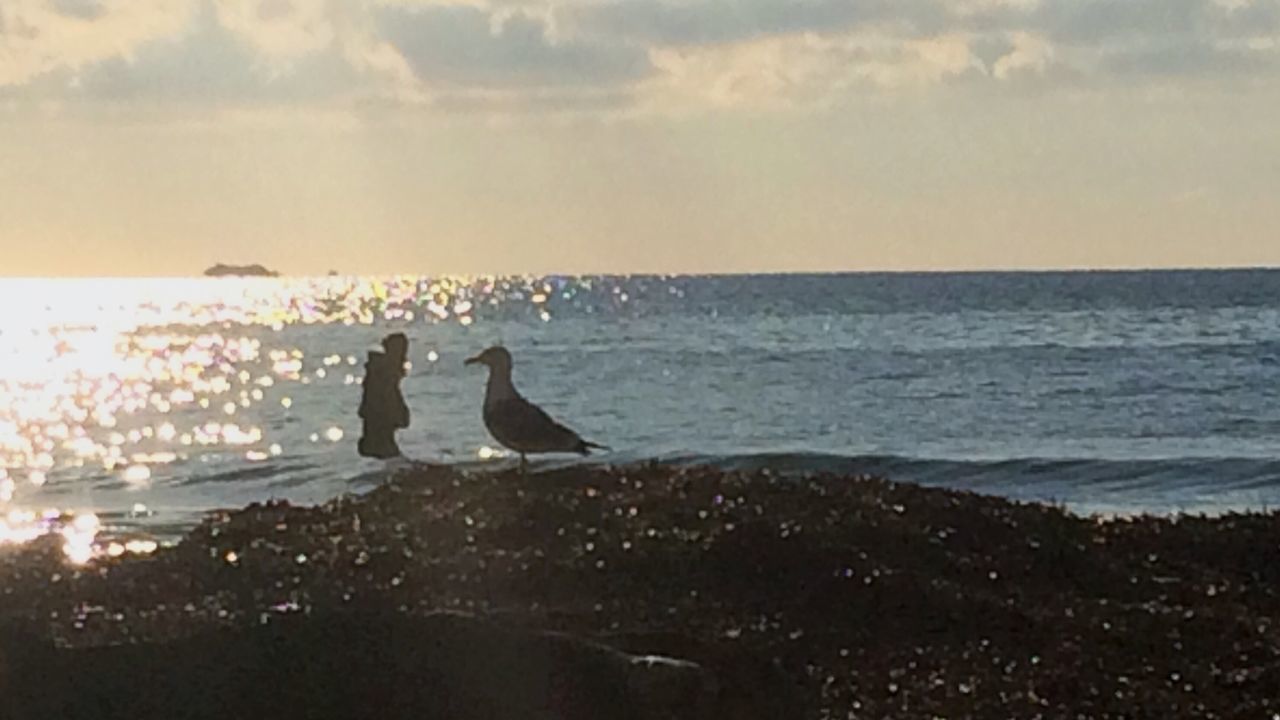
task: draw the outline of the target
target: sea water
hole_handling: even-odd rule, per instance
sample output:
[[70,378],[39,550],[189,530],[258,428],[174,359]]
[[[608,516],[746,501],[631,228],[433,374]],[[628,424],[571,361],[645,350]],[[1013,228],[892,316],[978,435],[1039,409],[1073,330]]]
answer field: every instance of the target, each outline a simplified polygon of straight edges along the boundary
[[54,511],[91,514],[103,528],[139,527],[172,538],[208,511],[273,498],[309,503],[364,489],[386,477],[386,465],[358,457],[360,383],[366,352],[390,331],[409,335],[411,367],[401,386],[413,415],[400,446],[412,460],[499,467],[514,462],[487,435],[480,416],[485,371],[462,361],[490,344],[504,343],[515,356],[515,383],[526,396],[587,438],[613,447],[596,462],[709,463],[726,467],[864,474],[1063,504],[1079,513],[1218,512],[1280,506],[1280,270],[1227,271],[576,277],[343,277],[276,279],[0,280],[0,539],[22,540],[55,528]]

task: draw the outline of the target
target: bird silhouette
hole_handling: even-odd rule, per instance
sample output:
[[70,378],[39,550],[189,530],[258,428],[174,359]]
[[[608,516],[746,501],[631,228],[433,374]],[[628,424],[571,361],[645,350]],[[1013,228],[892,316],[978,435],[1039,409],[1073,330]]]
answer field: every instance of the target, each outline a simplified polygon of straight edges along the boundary
[[558,452],[588,455],[592,449],[609,450],[606,446],[584,440],[577,433],[552,419],[546,412],[520,395],[512,381],[512,356],[503,346],[494,346],[465,361],[466,365],[484,364],[489,370],[482,415],[486,428],[498,443],[520,455],[522,472],[527,469],[527,455]]

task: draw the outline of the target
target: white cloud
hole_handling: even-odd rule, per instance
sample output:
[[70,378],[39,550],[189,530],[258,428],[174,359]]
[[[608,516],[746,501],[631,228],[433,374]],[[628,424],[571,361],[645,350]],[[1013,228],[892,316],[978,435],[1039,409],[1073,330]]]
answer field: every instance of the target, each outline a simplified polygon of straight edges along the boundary
[[112,58],[129,57],[142,45],[155,40],[176,35],[190,20],[194,5],[193,0],[154,0],[147,2],[132,0],[105,0],[99,3],[35,0],[5,0],[0,6],[0,87],[23,85],[45,74],[61,70],[75,71]]
[[998,80],[1008,80],[1024,72],[1043,74],[1053,59],[1054,51],[1050,42],[1041,35],[1018,30],[1010,35],[1011,47],[1007,53],[999,57],[994,63],[991,70],[992,76]]
[[335,44],[338,32],[328,0],[214,0],[217,18],[222,27],[246,39],[265,57],[286,62],[329,49]]
[[702,105],[725,108],[738,107],[777,108],[828,104],[847,92],[920,88],[970,73],[984,73],[983,66],[971,50],[964,34],[951,34],[901,41],[884,33],[872,30],[830,36],[808,33],[779,36],[731,44],[660,49],[652,51],[654,65],[662,72],[645,86],[646,106],[654,110],[666,107],[690,109]]
[[1073,88],[1197,82],[1204,78],[1273,76],[1280,58],[1280,0],[713,0],[148,0],[5,0],[0,5],[0,93],[7,97],[148,99],[214,103],[351,103],[377,99],[457,110],[498,107],[504,112],[562,110],[588,112],[636,105],[649,110],[824,105],[847,93],[892,92],[958,82],[987,82],[1011,92],[1032,77],[1044,89],[1069,81]]
[[526,87],[531,90],[551,86],[593,86],[627,84],[644,76],[649,70],[647,57],[642,48],[584,40],[552,38],[543,19],[524,13],[506,13],[496,17],[483,10],[464,6],[439,6],[413,10],[383,9],[379,18],[380,34],[403,55],[418,77],[429,86],[492,88]]
[[[374,98],[421,102],[423,98],[405,60],[386,42],[377,37],[373,20],[362,3],[345,0],[191,0],[103,5],[96,14],[60,15],[53,4],[21,0],[23,13],[6,4],[0,49],[0,94],[48,101],[136,101],[215,105],[359,102]],[[24,42],[22,29],[33,23],[30,40]],[[146,6],[153,15],[139,16],[137,8]]]

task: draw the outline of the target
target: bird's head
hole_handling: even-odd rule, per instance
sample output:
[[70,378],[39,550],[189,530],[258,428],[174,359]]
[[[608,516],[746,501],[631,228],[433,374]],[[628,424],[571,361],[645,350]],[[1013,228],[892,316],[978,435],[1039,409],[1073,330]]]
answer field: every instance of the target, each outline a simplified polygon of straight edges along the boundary
[[493,346],[479,354],[466,360],[465,365],[474,365],[478,364],[488,366],[493,372],[510,372],[512,365],[512,356],[503,346]]

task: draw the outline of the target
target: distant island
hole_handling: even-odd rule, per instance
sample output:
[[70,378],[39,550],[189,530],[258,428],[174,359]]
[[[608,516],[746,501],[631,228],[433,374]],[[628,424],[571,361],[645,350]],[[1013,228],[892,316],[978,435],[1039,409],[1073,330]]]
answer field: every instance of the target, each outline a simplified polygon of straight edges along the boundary
[[278,277],[280,273],[268,269],[260,264],[244,265],[228,265],[219,263],[203,271],[206,277],[240,277],[244,276],[263,277]]

